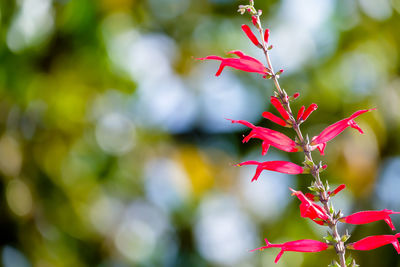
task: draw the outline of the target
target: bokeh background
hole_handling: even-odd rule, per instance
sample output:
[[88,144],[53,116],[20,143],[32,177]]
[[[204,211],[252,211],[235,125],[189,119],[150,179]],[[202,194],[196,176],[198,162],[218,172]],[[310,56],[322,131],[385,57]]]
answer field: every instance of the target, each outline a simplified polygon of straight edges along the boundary
[[[249,17],[237,14],[237,6],[248,2],[228,0],[17,0],[0,0],[0,256],[4,267],[95,266],[326,266],[335,255],[333,251],[309,254],[286,252],[278,265],[273,264],[277,248],[252,254],[249,250],[263,245],[264,236],[274,243],[307,238],[322,240],[325,229],[299,216],[299,201],[290,195],[289,187],[306,191],[312,177],[264,172],[257,182],[250,183],[255,167],[234,167],[235,163],[245,160],[288,160],[301,164],[303,156],[299,153],[288,154],[271,148],[267,156],[261,157],[260,141],[255,140],[243,145],[240,138],[249,130],[228,122],[223,118],[242,119],[277,130],[282,129],[261,117],[262,111],[271,110],[267,99],[273,94],[272,82],[257,75],[226,68],[219,78],[214,76],[219,62],[201,62],[193,59],[211,54],[222,55],[236,48],[263,61],[262,53],[241,33],[240,24],[250,24]],[[329,165],[323,176],[333,186],[344,183],[348,186],[335,200],[335,205],[347,214],[360,210],[389,208],[400,212],[400,0],[256,0],[256,7],[263,10],[262,23],[271,29],[272,59],[275,68],[286,70],[280,81],[289,94],[300,92],[301,96],[293,105],[294,110],[314,102],[320,107],[303,126],[303,131],[311,136],[318,134],[324,127],[361,109],[377,107],[376,111],[365,114],[357,119],[365,134],[349,129],[328,144],[324,158],[315,153],[315,158]],[[400,260],[392,246],[388,245],[370,252],[350,252],[361,266],[400,266]],[[346,226],[352,234],[351,242],[369,235],[393,234],[384,221],[362,226]],[[394,225],[400,229],[400,215],[393,215]],[[292,138],[293,133],[283,129]]]

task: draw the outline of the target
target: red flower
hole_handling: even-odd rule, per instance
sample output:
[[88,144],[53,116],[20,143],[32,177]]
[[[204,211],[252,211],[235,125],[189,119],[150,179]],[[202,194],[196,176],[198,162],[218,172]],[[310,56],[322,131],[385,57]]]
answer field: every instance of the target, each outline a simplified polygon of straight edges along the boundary
[[358,212],[348,216],[340,218],[339,220],[346,223],[351,224],[365,224],[381,220],[384,220],[394,232],[395,228],[389,216],[391,214],[400,214],[400,212],[395,212],[391,210],[383,209],[385,210],[375,211],[364,211]]
[[269,39],[269,29],[265,29],[264,38],[265,43],[268,43]]
[[257,165],[256,173],[255,174],[251,181],[253,182],[253,181],[257,180],[263,170],[268,170],[282,173],[291,174],[301,174],[305,172],[304,168],[298,165],[291,162],[283,161],[273,161],[263,162],[251,161],[248,161],[237,164],[238,166],[249,165]]
[[239,123],[245,125],[253,130],[243,139],[243,143],[248,142],[252,138],[257,138],[263,140],[262,147],[262,155],[266,154],[270,146],[273,146],[281,150],[288,152],[295,152],[300,151],[301,147],[295,142],[291,139],[285,135],[281,133],[267,128],[255,126],[247,121],[241,120],[232,120],[228,119],[233,123]]
[[296,191],[291,188],[288,188],[294,193],[291,195],[296,195],[301,202],[300,207],[300,211],[301,217],[305,218],[309,218],[318,224],[323,225],[325,221],[329,219],[329,216],[328,216],[323,208],[316,204],[312,201],[300,191]]
[[263,111],[262,116],[265,118],[270,120],[275,123],[285,127],[290,127],[291,125],[289,124],[284,120],[280,118],[269,112],[264,112]]
[[252,42],[255,46],[260,46],[259,42],[255,35],[253,33],[248,25],[244,24],[241,27],[244,32],[247,36]]
[[331,192],[329,191],[328,193],[331,197],[337,194],[344,189],[345,189],[346,185],[345,187],[345,184],[342,184],[338,186],[335,190]]
[[286,111],[277,97],[271,96],[270,100],[272,105],[275,107],[282,117],[283,119],[287,120],[289,119],[289,115],[287,111]]
[[307,108],[302,116],[302,120],[305,121],[310,115],[310,114],[318,108],[318,105],[313,103],[314,104],[312,104]]
[[326,250],[329,246],[328,244],[315,240],[305,239],[287,242],[286,242],[282,244],[271,244],[265,237],[266,246],[265,246],[251,250],[252,253],[252,251],[261,250],[261,251],[265,249],[274,247],[281,248],[281,250],[278,254],[275,260],[275,263],[277,263],[285,251],[302,252],[318,252]]
[[315,150],[317,147],[323,156],[326,143],[334,138],[342,132],[349,126],[353,128],[358,130],[362,135],[363,133],[362,129],[356,124],[356,123],[353,119],[364,113],[375,109],[369,109],[365,110],[360,110],[356,112],[349,117],[335,123],[331,125],[326,128],[317,136],[313,137],[311,144]]
[[257,16],[252,15],[254,16],[251,17],[253,25],[256,26],[258,25],[258,21]]
[[399,255],[400,253],[400,247],[398,239],[400,237],[400,233],[398,233],[394,235],[384,235],[370,236],[353,243],[348,244],[346,247],[350,249],[359,250],[371,250],[388,244],[392,244],[396,250]]
[[213,55],[202,58],[196,58],[199,60],[204,60],[208,59],[213,60],[220,60],[221,62],[220,66],[216,74],[216,77],[220,75],[225,66],[227,66],[248,72],[252,72],[259,73],[265,75],[270,74],[270,70],[261,63],[261,62],[254,58],[246,55],[242,52],[238,50],[228,52],[228,54],[235,54],[240,58],[224,58],[217,56]]
[[302,106],[299,110],[297,116],[297,121],[299,121],[302,117],[304,113],[305,107],[306,106]]

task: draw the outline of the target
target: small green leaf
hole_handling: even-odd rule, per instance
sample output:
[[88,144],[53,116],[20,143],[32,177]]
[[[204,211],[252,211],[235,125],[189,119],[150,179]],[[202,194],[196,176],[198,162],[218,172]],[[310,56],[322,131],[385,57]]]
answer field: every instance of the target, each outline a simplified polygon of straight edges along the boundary
[[346,242],[350,237],[350,235],[346,234],[342,236],[341,239],[342,242]]
[[309,186],[308,188],[310,191],[317,192],[319,191],[318,188],[317,188],[314,186]]
[[353,259],[350,254],[346,259],[346,266],[350,266],[353,260]]
[[335,242],[334,238],[330,235],[326,235],[328,236],[324,236],[323,239],[330,243],[335,243]]
[[332,203],[330,203],[329,208],[331,214],[334,214],[335,211]]

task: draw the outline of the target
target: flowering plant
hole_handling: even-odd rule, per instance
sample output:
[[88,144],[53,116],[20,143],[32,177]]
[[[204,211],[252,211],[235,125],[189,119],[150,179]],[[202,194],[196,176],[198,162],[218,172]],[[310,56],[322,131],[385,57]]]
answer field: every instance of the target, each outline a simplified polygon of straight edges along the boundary
[[300,127],[317,108],[317,104],[313,103],[306,108],[303,105],[295,115],[291,108],[290,104],[299,97],[299,92],[290,96],[280,87],[279,78],[283,71],[274,72],[269,55],[273,45],[269,45],[269,29],[263,30],[260,19],[263,11],[255,9],[253,0],[247,5],[240,5],[238,10],[242,15],[246,13],[251,14],[251,21],[261,38],[257,38],[248,25],[242,25],[242,30],[254,45],[262,50],[266,60],[266,65],[254,58],[236,50],[228,53],[238,56],[238,58],[224,58],[213,55],[201,58],[198,60],[217,60],[221,62],[216,76],[220,75],[225,67],[230,67],[244,71],[262,74],[263,78],[272,80],[276,88],[275,94],[270,99],[271,104],[275,107],[280,117],[270,112],[264,112],[261,116],[281,126],[291,128],[297,133],[295,140],[277,131],[267,128],[256,126],[249,122],[242,120],[229,120],[233,123],[245,125],[251,129],[250,133],[242,139],[244,143],[253,138],[260,139],[262,143],[262,155],[266,155],[270,146],[288,152],[302,152],[306,156],[302,166],[291,162],[283,161],[268,161],[262,162],[248,161],[237,164],[238,166],[251,165],[256,165],[256,171],[251,181],[257,181],[262,171],[266,170],[290,174],[311,174],[313,180],[309,188],[311,192],[305,193],[289,188],[300,201],[300,217],[308,218],[318,224],[329,228],[328,235],[324,237],[324,242],[320,241],[307,239],[291,241],[280,244],[272,244],[265,238],[266,246],[251,250],[254,251],[277,247],[281,249],[275,260],[277,263],[285,251],[308,252],[319,252],[333,247],[338,255],[338,261],[333,260],[330,266],[344,267],[349,266],[358,266],[350,256],[346,257],[346,250],[371,250],[391,243],[400,255],[399,233],[392,235],[382,235],[370,236],[355,242],[346,244],[350,236],[348,233],[340,234],[338,230],[338,223],[357,224],[365,224],[381,220],[385,221],[394,232],[395,228],[389,215],[400,213],[389,210],[371,211],[362,211],[346,216],[340,211],[335,211],[330,199],[346,187],[343,183],[331,192],[328,184],[321,181],[320,174],[327,166],[321,163],[316,164],[312,157],[312,151],[316,149],[323,155],[327,142],[333,139],[349,127],[353,128],[363,134],[362,130],[355,121],[357,117],[375,109],[364,109],[355,112],[351,115],[327,127],[318,135],[312,138],[304,137]]

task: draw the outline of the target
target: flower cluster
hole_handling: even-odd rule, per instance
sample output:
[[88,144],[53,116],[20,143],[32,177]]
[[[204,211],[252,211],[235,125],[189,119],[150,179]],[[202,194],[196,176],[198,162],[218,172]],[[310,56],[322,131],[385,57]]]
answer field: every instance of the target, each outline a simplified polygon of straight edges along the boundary
[[221,62],[216,76],[220,75],[225,67],[230,67],[247,72],[252,72],[261,74],[263,78],[272,79],[277,90],[274,95],[270,97],[270,102],[280,116],[266,110],[261,114],[264,118],[282,127],[292,128],[297,136],[293,139],[278,131],[254,125],[248,121],[227,119],[235,124],[241,124],[251,129],[243,139],[243,143],[248,143],[252,138],[261,140],[262,155],[265,156],[271,146],[277,149],[287,152],[302,152],[306,156],[302,166],[288,161],[247,161],[237,164],[237,166],[252,165],[256,166],[255,174],[251,181],[256,181],[264,170],[296,175],[301,174],[311,174],[314,180],[309,188],[312,192],[304,193],[290,188],[292,194],[300,200],[300,215],[304,218],[308,218],[319,225],[329,227],[328,235],[324,237],[324,242],[307,239],[292,241],[281,244],[272,244],[265,238],[266,245],[251,251],[278,248],[281,249],[274,262],[277,263],[285,251],[308,252],[318,252],[334,247],[339,257],[339,262],[333,261],[331,266],[357,266],[354,260],[349,257],[345,258],[345,249],[362,250],[371,250],[391,243],[400,255],[399,233],[392,235],[382,235],[370,236],[352,243],[345,244],[350,237],[348,233],[340,235],[337,228],[338,223],[343,223],[360,225],[384,220],[394,232],[395,228],[389,215],[400,213],[391,210],[363,211],[344,216],[340,211],[336,212],[330,200],[346,187],[343,183],[330,192],[328,182],[325,186],[320,179],[320,174],[327,166],[321,163],[315,164],[312,158],[312,153],[316,148],[323,156],[327,142],[332,140],[349,127],[356,129],[359,133],[363,134],[362,130],[355,121],[357,117],[375,109],[368,109],[358,110],[348,117],[330,125],[309,140],[308,136],[304,139],[300,127],[318,107],[314,102],[307,107],[302,106],[295,116],[289,104],[300,96],[298,92],[290,96],[280,87],[278,80],[283,71],[274,72],[268,53],[273,47],[269,43],[270,29],[263,30],[260,20],[262,11],[254,9],[254,1],[250,0],[250,5],[240,5],[238,10],[241,14],[250,13],[251,21],[260,35],[260,39],[256,36],[248,25],[242,25],[242,30],[251,42],[263,51],[267,64],[265,65],[260,61],[237,50],[227,53],[235,55],[239,58],[224,58],[213,55],[201,58],[198,60],[217,60]]

